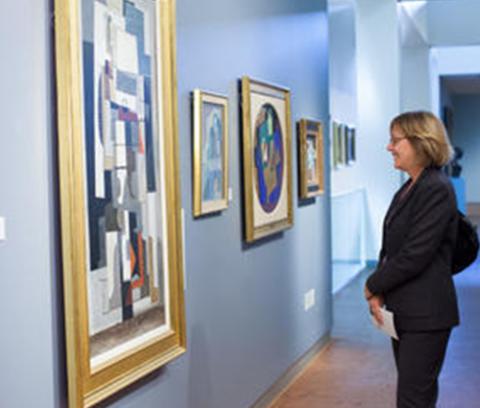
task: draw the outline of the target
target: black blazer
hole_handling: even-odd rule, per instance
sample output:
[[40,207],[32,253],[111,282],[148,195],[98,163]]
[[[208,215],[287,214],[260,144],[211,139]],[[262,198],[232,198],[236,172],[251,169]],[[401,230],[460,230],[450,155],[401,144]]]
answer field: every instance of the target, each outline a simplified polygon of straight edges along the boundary
[[377,268],[366,282],[368,289],[374,294],[383,294],[387,309],[394,313],[397,329],[419,331],[446,329],[459,324],[457,300],[452,277],[452,254],[456,239],[457,223],[456,197],[451,184],[447,176],[438,168],[430,167],[423,170],[416,183],[407,191],[412,180],[407,181],[395,195],[384,220],[382,247]]

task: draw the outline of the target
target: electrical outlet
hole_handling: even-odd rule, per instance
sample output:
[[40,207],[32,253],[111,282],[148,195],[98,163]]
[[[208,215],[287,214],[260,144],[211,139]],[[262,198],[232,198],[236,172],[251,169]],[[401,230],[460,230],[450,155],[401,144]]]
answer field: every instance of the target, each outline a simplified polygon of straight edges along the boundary
[[6,240],[6,232],[5,219],[4,217],[0,217],[0,241]]
[[304,296],[304,307],[305,311],[309,310],[310,308],[314,306],[315,302],[315,290],[313,289],[311,289],[305,293]]
[[310,307],[310,299],[309,292],[306,292],[304,295],[304,310],[307,311]]

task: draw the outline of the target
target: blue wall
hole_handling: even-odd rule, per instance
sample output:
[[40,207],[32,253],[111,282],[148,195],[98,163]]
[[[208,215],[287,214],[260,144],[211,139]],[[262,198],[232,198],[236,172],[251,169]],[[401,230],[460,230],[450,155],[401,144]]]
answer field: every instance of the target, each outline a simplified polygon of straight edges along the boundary
[[480,95],[475,94],[469,95],[454,95],[452,99],[454,111],[454,128],[452,140],[453,145],[461,147],[464,153],[463,157],[459,162],[462,167],[462,176],[465,180],[465,195],[467,203],[480,203],[480,186],[478,182],[478,176],[480,173],[480,162],[478,158],[480,157],[480,119],[479,115],[480,107]]
[[[253,404],[283,372],[322,337],[328,335],[331,325],[329,206],[330,187],[327,175],[326,194],[308,205],[299,206],[296,198],[297,182],[296,135],[293,140],[294,208],[295,225],[291,230],[248,248],[242,244],[240,180],[240,145],[237,79],[246,74],[291,88],[293,123],[302,116],[328,121],[328,64],[326,2],[322,0],[285,0],[203,1],[185,0],[177,2],[177,51],[182,199],[185,210],[186,300],[188,351],[184,355],[108,402],[107,406],[125,407],[206,408],[242,408]],[[0,141],[0,186],[2,193],[0,216],[6,216],[9,240],[0,246],[0,267],[4,290],[0,299],[2,314],[0,404],[1,408],[44,407],[64,407],[66,395],[61,290],[61,270],[58,264],[57,202],[55,195],[55,146],[53,97],[50,90],[53,83],[49,29],[50,19],[47,0],[17,0],[0,18],[0,51],[9,57],[2,64],[0,105],[4,126]],[[230,165],[233,200],[221,215],[194,220],[192,216],[190,93],[196,87],[228,94],[230,105]],[[304,293],[311,288],[316,289],[316,305],[304,312]]]

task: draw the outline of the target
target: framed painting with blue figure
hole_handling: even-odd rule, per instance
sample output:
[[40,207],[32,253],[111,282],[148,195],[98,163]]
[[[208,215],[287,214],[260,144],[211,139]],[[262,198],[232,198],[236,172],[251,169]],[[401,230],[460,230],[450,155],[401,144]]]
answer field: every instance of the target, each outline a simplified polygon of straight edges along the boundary
[[246,242],[250,242],[280,231],[293,226],[292,196],[291,145],[291,129],[290,96],[289,90],[283,87],[252,79],[246,76],[241,79],[242,107],[242,124],[243,156],[245,232]]
[[194,115],[194,130],[193,139],[194,151],[193,164],[194,168],[193,193],[193,212],[196,217],[206,214],[220,211],[228,207],[228,108],[228,100],[226,96],[196,89],[193,93]]
[[184,305],[181,209],[178,157],[175,69],[174,0],[63,0],[55,2],[56,77],[58,124],[60,207],[69,403],[69,407],[91,407],[185,352],[186,342]]
[[299,161],[299,190],[301,199],[307,199],[318,195],[324,193],[324,160],[323,156],[324,152],[323,141],[323,127],[321,122],[307,119],[301,119],[298,124],[298,128],[299,132],[298,137]]

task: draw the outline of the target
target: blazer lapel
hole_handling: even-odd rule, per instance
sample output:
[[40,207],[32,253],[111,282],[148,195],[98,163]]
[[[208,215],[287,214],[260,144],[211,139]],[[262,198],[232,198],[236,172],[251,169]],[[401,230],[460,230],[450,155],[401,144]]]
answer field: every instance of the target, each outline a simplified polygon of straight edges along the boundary
[[387,227],[391,223],[394,218],[401,210],[409,200],[409,199],[417,188],[419,184],[423,181],[429,172],[429,168],[425,168],[416,183],[407,191],[403,197],[402,196],[404,191],[408,186],[411,181],[411,179],[405,183],[402,187],[396,194],[388,211],[385,219],[386,221],[385,223]]
[[404,199],[401,198],[403,193],[408,186],[410,182],[410,180],[409,180],[396,192],[385,217],[385,226],[389,226],[387,225],[390,224],[392,217],[397,214],[399,210],[403,205],[400,205],[405,202],[405,198],[411,193],[411,189],[407,194],[408,195],[402,198]]

